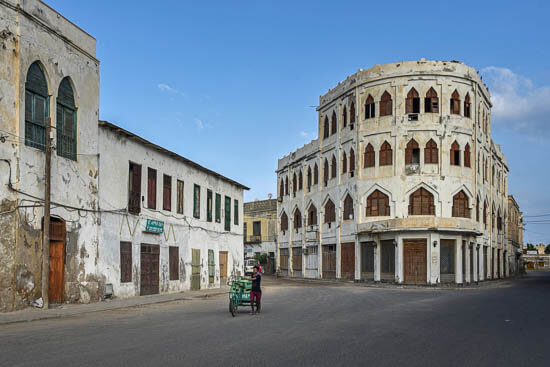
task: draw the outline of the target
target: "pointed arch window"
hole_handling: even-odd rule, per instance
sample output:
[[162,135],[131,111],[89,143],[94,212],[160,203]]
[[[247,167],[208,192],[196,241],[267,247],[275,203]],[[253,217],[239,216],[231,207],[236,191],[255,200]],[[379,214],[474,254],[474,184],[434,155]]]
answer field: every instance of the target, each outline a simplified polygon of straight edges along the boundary
[[347,171],[347,156],[344,150],[342,158],[342,174],[345,174]]
[[288,195],[290,194],[289,190],[289,186],[288,175],[285,179],[285,195],[289,196]]
[[76,136],[77,120],[77,115],[74,95],[72,87],[68,77],[65,77],[61,82],[59,88],[56,106],[57,155],[70,159],[76,160],[76,149],[77,140]]
[[375,165],[375,152],[373,147],[370,143],[366,146],[364,156],[364,168],[374,167]]
[[479,196],[477,196],[476,201],[476,221],[479,222],[480,207],[478,206],[480,205],[479,200]]
[[329,167],[328,160],[325,158],[323,170],[324,178],[324,186],[328,186],[327,185],[329,178]]
[[353,101],[352,100],[350,107],[350,128],[353,129],[353,124],[355,123],[356,119],[355,113],[356,115],[355,109],[355,105]]
[[437,145],[433,139],[430,139],[427,143],[424,150],[424,163],[427,164],[438,164],[438,158],[439,154]]
[[420,188],[410,195],[409,202],[409,215],[435,215],[434,197],[429,191],[423,188]]
[[314,168],[314,185],[317,185],[319,180],[319,172],[318,168],[317,163],[315,163]]
[[316,225],[318,224],[317,215],[317,211],[316,207],[312,204],[309,208],[308,211],[308,215],[307,222],[308,220],[308,225],[313,226],[311,225]]
[[380,109],[380,113],[379,114],[381,117],[386,116],[391,116],[393,107],[391,95],[386,91],[382,94],[381,99],[379,105]]
[[282,216],[281,214],[280,225],[280,230],[283,231],[287,231],[288,229],[288,218],[285,212],[283,212]]
[[462,190],[455,195],[453,197],[452,217],[457,217],[470,218],[469,201],[467,196]]
[[455,141],[454,141],[451,146],[450,155],[450,164],[453,165],[460,166],[460,148],[459,144]]
[[295,213],[294,214],[294,229],[298,230],[296,229],[302,228],[302,218],[301,213],[299,209],[296,209]]
[[46,79],[42,67],[37,60],[29,68],[26,79],[25,88],[25,145],[44,150],[46,141],[45,136],[45,126],[47,117],[50,115],[49,106],[48,88]]
[[483,209],[483,223],[485,227],[486,230],[487,228],[487,202],[485,199]]
[[281,199],[284,195],[284,179],[281,178],[279,192],[279,196]]
[[461,115],[460,114],[460,97],[458,92],[455,89],[451,96],[450,103],[450,110],[451,114]]
[[391,147],[391,145],[386,141],[385,140],[380,149],[379,156],[379,165],[381,166],[392,165],[392,161],[393,153]]
[[353,200],[350,195],[348,194],[344,200],[344,211],[343,216],[344,214],[344,220],[352,220],[354,217],[354,215]]
[[352,148],[350,149],[349,158],[349,170],[353,177],[353,173],[355,170],[355,156],[354,149]]
[[312,174],[311,167],[308,167],[307,176],[307,186],[308,192],[311,191],[312,181]]
[[439,101],[438,96],[436,92],[433,87],[431,87],[426,94],[425,99],[425,112],[428,113],[438,113],[439,111]]
[[500,207],[497,211],[497,228],[498,232],[501,232],[502,230],[502,219],[500,209]]
[[298,178],[298,189],[299,191],[303,190],[303,175],[301,170],[300,170]]
[[337,131],[337,116],[335,112],[333,111],[332,115],[331,124],[331,135],[336,133]]
[[369,94],[365,102],[365,119],[375,118],[375,103],[373,97]]
[[347,109],[345,105],[344,104],[343,110],[343,114],[342,118],[343,116],[342,123],[342,129],[344,129],[347,125]]
[[471,157],[470,146],[468,142],[465,147],[464,154],[464,167],[471,167]]
[[292,185],[293,189],[292,192],[293,190],[293,194],[294,198],[296,196],[297,188],[297,177],[295,173],[293,174]]
[[335,206],[333,202],[329,199],[325,205],[324,211],[325,209],[324,223],[328,223],[335,222],[336,220],[336,215]]
[[327,116],[325,116],[323,128],[323,138],[328,138],[330,134],[329,121]]
[[333,154],[332,158],[331,171],[331,178],[336,178],[337,174],[337,163],[336,158]]
[[420,100],[419,95],[415,88],[411,88],[407,95],[406,102],[406,114],[420,113]]
[[378,190],[376,190],[367,197],[366,214],[367,217],[376,216],[390,216],[389,197],[385,194]]
[[420,160],[420,151],[418,143],[413,139],[411,139],[408,143],[405,150],[405,164],[419,164]]
[[469,94],[466,94],[464,102],[464,117],[471,118],[471,104]]

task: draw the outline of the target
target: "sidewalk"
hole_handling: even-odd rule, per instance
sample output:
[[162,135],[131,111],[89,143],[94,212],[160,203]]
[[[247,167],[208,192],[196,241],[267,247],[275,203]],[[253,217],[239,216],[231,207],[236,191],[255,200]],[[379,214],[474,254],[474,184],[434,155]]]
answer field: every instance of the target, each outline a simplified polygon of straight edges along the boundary
[[29,322],[40,320],[53,319],[73,316],[88,313],[107,311],[118,309],[139,307],[148,305],[165,303],[177,301],[181,301],[212,297],[228,293],[229,287],[224,285],[220,288],[195,291],[187,291],[178,293],[157,295],[130,297],[130,298],[108,300],[87,304],[65,304],[49,309],[42,309],[30,307],[24,310],[6,313],[0,313],[0,325],[4,325],[16,323]]

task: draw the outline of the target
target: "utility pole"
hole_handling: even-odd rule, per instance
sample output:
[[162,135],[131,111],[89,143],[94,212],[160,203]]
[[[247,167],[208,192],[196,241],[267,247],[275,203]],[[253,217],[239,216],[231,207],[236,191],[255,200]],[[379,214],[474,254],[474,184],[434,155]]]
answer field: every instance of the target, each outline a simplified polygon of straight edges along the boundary
[[51,182],[51,117],[47,117],[46,119],[45,136],[45,183],[44,204],[43,235],[42,258],[42,291],[43,307],[48,310],[49,307],[49,279],[50,235],[50,196],[51,190],[50,186]]

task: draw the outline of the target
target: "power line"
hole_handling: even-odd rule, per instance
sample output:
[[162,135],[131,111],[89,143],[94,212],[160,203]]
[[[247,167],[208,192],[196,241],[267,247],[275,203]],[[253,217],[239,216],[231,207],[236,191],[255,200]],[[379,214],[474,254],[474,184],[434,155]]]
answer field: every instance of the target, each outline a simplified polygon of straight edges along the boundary
[[529,217],[545,217],[550,216],[550,214],[542,214],[540,215],[523,215],[524,218]]

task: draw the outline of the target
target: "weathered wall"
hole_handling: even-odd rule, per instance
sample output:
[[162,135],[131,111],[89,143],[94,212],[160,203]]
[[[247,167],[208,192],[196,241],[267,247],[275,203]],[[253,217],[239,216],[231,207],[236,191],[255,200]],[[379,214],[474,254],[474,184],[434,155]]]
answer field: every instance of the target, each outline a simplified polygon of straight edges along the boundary
[[[139,295],[140,287],[140,245],[144,243],[160,245],[160,292],[165,293],[181,291],[191,288],[191,249],[200,249],[201,261],[201,288],[220,287],[219,264],[219,251],[228,251],[228,275],[241,273],[243,264],[243,189],[228,182],[184,163],[179,160],[115,131],[108,127],[100,127],[99,135],[100,151],[103,152],[100,158],[100,189],[101,207],[105,210],[122,209],[122,213],[102,213],[100,232],[100,260],[98,264],[98,273],[103,274],[107,282],[113,284],[115,296],[123,297]],[[140,216],[125,213],[128,203],[129,161],[142,165],[141,195],[143,199]],[[120,283],[120,245],[121,241],[132,242],[132,260],[133,266],[132,283]],[[214,212],[212,222],[207,222],[207,211],[206,207],[207,189],[212,189],[214,201],[216,192],[222,195],[221,221],[216,224]],[[157,169],[157,210],[147,208],[147,167]],[[169,246],[179,247],[180,265],[180,280],[169,280]],[[171,211],[162,210],[162,178],[165,173],[172,177]],[[152,219],[164,222],[164,234],[153,234],[142,232],[141,223],[144,219]],[[193,218],[193,188],[195,183],[201,186],[201,214],[199,219]],[[224,196],[231,197],[231,232],[224,231]],[[214,250],[216,266],[216,275],[213,284],[209,284],[208,269],[208,249]],[[177,213],[177,180],[184,181],[184,215]],[[239,201],[238,225],[234,224],[234,199]]]

